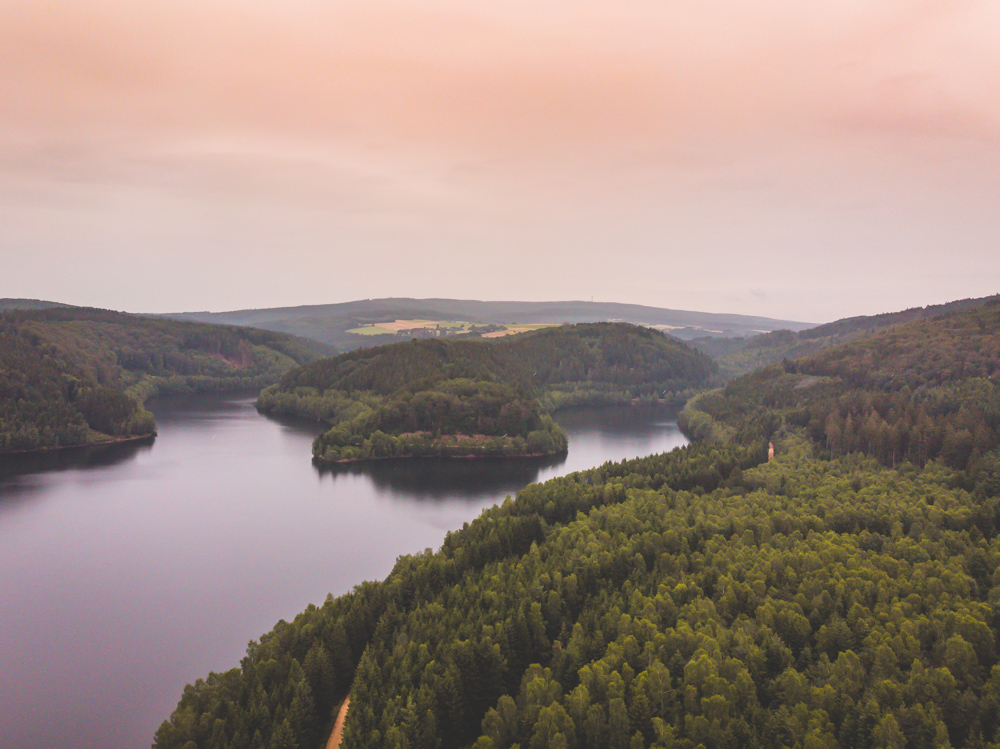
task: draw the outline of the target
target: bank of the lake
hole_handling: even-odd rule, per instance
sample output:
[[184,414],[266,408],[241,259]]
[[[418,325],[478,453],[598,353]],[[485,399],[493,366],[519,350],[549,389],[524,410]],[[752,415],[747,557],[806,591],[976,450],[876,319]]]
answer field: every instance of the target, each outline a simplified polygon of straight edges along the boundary
[[19,450],[0,451],[0,459],[12,464],[26,456],[39,455],[46,455],[63,451],[79,451],[91,449],[101,449],[116,445],[132,443],[152,443],[157,431],[153,430],[142,434],[124,437],[111,437],[104,435],[105,439],[95,439],[91,441],[78,444],[58,445]]
[[122,749],[148,745],[157,726],[172,711],[185,683],[240,663],[247,642],[330,593],[341,595],[362,580],[384,578],[399,555],[439,546],[445,534],[526,484],[621,458],[667,450],[686,442],[672,417],[661,412],[620,409],[565,411],[555,416],[570,438],[566,456],[528,460],[414,460],[316,468],[308,460],[316,425],[284,424],[258,416],[250,399],[214,395],[154,400],[149,403],[160,429],[155,441],[45,456],[25,456],[0,472],[0,634],[7,646],[0,653],[0,704],[4,705],[3,746],[12,749],[64,746]]

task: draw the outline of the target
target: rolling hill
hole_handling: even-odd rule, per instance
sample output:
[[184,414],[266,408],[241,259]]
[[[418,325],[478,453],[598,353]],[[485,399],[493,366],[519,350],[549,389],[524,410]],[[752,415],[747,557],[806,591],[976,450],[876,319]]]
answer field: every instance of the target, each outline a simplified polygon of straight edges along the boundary
[[699,337],[692,341],[694,346],[714,359],[719,366],[721,379],[727,380],[787,359],[794,359],[851,341],[867,337],[885,328],[901,323],[930,318],[938,315],[981,305],[997,296],[976,299],[965,299],[947,303],[870,316],[857,316],[801,330],[786,329],[748,337]]
[[558,302],[492,302],[468,300],[387,298],[335,304],[222,312],[189,312],[166,315],[172,319],[250,326],[283,332],[323,342],[344,351],[406,339],[411,336],[366,336],[348,332],[375,323],[403,320],[461,321],[478,325],[505,324],[571,324],[589,322],[619,321],[658,328],[684,340],[700,336],[744,336],[781,329],[802,330],[812,326],[805,323],[742,315],[693,312],[627,304],[576,301]]
[[208,390],[258,389],[275,381],[289,368],[320,358],[322,346],[274,332],[140,317],[104,310],[52,305],[38,309],[11,309],[0,312],[0,452],[65,447],[150,434],[156,429],[151,415],[140,404],[157,393]]
[[7,310],[31,310],[55,308],[70,308],[74,306],[56,302],[42,300],[18,298],[0,298],[0,311]]

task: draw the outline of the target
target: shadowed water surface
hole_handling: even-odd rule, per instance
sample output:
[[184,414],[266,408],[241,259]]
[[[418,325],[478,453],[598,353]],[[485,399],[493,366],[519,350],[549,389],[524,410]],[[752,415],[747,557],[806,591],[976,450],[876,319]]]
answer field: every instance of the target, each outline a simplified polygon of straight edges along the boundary
[[310,446],[316,427],[262,418],[253,408],[252,398],[213,395],[164,399],[151,403],[160,433],[150,444],[129,443],[102,450],[66,451],[43,457],[20,456],[0,464],[0,743],[6,749],[76,748],[131,749],[150,745],[155,728],[173,710],[186,682],[238,665],[248,641],[331,593],[342,594],[362,580],[384,578],[399,555],[439,546],[445,534],[526,484],[614,460],[668,450],[686,443],[672,417],[661,412],[629,409],[584,409],[556,414],[571,440],[568,455],[557,459],[469,461],[405,460],[319,470],[310,463]]

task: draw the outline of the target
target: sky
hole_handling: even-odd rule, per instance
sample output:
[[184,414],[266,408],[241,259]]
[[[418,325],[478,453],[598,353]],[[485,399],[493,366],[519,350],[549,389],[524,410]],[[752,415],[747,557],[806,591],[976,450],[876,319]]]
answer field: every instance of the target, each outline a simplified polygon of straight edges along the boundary
[[0,297],[38,298],[138,312],[245,309],[397,296],[519,300],[589,299],[817,322],[1000,293],[1000,2],[914,0],[627,0],[382,0],[350,3],[333,0],[1,0],[0,5]]

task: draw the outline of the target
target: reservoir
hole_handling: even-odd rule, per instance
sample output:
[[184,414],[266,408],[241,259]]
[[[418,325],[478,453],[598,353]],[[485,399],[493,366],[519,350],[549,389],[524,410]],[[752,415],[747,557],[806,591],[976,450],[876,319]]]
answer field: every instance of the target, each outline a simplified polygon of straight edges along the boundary
[[169,716],[188,682],[238,665],[248,642],[331,593],[339,596],[361,581],[385,578],[399,555],[439,547],[446,534],[527,484],[617,460],[671,450],[687,443],[671,414],[651,409],[611,408],[570,410],[554,414],[569,436],[569,453],[556,459],[472,461],[418,460],[388,461],[319,470],[310,463],[310,445],[320,425],[280,422],[257,415],[252,396],[198,396],[164,398],[147,405],[156,414],[159,436],[147,444],[124,444],[99,451],[69,451],[40,458],[18,457],[0,465],[0,746],[6,749],[132,749],[149,746],[160,722]]

